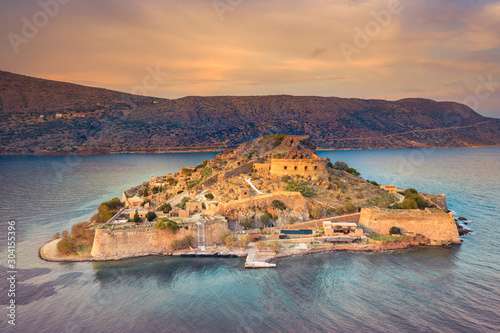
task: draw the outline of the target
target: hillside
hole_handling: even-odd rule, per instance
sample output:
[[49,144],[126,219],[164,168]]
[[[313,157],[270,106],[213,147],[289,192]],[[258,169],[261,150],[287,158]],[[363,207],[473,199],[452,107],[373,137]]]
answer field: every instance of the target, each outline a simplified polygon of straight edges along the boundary
[[397,101],[350,99],[331,97],[297,96],[246,96],[188,97],[172,100],[132,95],[108,90],[33,78],[0,71],[0,116],[3,124],[0,134],[1,147],[0,154],[46,154],[75,152],[84,153],[131,152],[154,152],[188,150],[218,150],[234,146],[263,134],[283,133],[310,136],[320,149],[353,149],[431,147],[460,147],[500,145],[500,119],[486,118],[464,105],[452,102],[437,102],[425,99],[405,99]]

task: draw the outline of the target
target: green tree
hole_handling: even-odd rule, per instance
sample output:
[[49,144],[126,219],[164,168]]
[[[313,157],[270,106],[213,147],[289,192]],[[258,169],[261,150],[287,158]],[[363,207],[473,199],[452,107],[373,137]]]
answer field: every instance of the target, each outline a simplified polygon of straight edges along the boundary
[[271,220],[271,218],[269,214],[270,213],[265,213],[260,216],[260,221],[262,225],[263,226],[265,227],[269,225]]
[[352,174],[356,176],[360,176],[360,172],[359,172],[354,168],[350,167],[345,170],[345,171]]
[[209,200],[213,200],[214,199],[214,195],[211,193],[207,193],[206,195],[205,193],[205,198]]
[[400,228],[399,228],[395,226],[391,227],[389,232],[391,235],[394,234],[400,234],[401,232]]
[[305,197],[311,197],[316,195],[316,193],[311,190],[305,186],[305,185],[298,181],[289,181],[284,191],[299,192]]
[[335,169],[341,170],[345,170],[349,167],[347,163],[342,161],[336,161],[334,165]]
[[171,204],[169,203],[165,203],[160,206],[159,207],[158,209],[164,213],[167,214],[172,210]]
[[323,207],[319,206],[321,205],[316,205],[311,209],[310,214],[313,219],[318,219],[322,217],[323,215]]
[[344,204],[344,211],[347,213],[353,213],[357,211],[357,207],[352,203],[350,202],[348,202]]
[[172,231],[173,234],[177,234],[176,233],[180,227],[179,226],[177,222],[168,219],[166,222],[166,228]]
[[147,220],[151,222],[152,221],[156,218],[157,218],[157,214],[151,211],[152,212],[148,212],[145,216]]
[[251,229],[253,225],[251,219],[249,218],[245,218],[245,220],[239,224],[246,230]]

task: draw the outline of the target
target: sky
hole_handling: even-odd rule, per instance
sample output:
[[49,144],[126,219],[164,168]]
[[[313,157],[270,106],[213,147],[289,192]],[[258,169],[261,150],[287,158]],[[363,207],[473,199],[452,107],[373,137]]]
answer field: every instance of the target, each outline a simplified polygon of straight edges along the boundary
[[500,1],[420,0],[136,0],[3,0],[0,5],[0,69],[26,75],[165,98],[218,95],[266,95],[283,94],[395,100],[411,97],[466,103],[482,115],[500,118]]

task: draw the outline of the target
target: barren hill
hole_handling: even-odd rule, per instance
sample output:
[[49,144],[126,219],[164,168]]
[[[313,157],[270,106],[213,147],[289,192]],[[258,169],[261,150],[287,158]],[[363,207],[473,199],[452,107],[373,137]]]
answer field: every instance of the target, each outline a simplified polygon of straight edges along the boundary
[[483,117],[465,105],[452,102],[440,102],[424,99],[405,99],[397,101],[350,99],[327,97],[277,95],[273,96],[238,96],[188,97],[172,100],[132,95],[114,91],[28,77],[0,71],[0,115],[3,125],[0,131],[1,154],[39,154],[73,152],[89,153],[106,152],[155,152],[185,150],[218,150],[233,146],[263,134],[283,133],[310,136],[320,149],[356,149],[424,147],[460,147],[500,145],[500,119]]

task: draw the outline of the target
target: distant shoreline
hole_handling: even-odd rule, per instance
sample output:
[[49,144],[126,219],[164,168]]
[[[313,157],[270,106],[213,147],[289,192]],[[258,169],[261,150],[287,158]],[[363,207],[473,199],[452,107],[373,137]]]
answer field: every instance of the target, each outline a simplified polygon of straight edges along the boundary
[[[226,147],[222,149],[210,148],[203,149],[197,148],[190,149],[188,148],[183,148],[168,150],[153,150],[143,151],[139,150],[133,151],[108,151],[104,150],[82,151],[66,152],[68,151],[54,152],[21,153],[17,152],[0,152],[0,156],[55,156],[78,155],[107,155],[130,154],[160,154],[183,153],[194,153],[217,152],[221,152],[225,150],[235,148],[233,147]],[[350,151],[373,150],[387,150],[391,149],[395,150],[404,149],[438,149],[461,148],[483,148],[500,147],[500,145],[480,145],[476,146],[457,146],[435,147],[404,147],[398,148],[388,147],[366,148],[317,148],[317,151]]]

